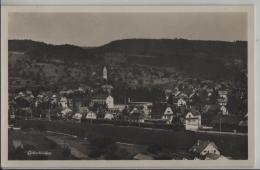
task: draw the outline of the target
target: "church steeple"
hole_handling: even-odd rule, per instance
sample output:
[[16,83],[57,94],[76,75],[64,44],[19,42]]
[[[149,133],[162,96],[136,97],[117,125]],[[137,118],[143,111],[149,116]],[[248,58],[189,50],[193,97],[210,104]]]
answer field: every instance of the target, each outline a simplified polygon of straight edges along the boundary
[[103,79],[106,80],[108,79],[107,74],[107,70],[106,66],[104,66],[103,71]]

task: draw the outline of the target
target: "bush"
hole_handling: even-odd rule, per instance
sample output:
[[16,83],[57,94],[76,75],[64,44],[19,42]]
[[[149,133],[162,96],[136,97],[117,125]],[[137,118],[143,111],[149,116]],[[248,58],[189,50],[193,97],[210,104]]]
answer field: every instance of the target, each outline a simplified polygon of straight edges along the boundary
[[103,151],[105,151],[109,149],[114,149],[116,146],[115,142],[111,137],[101,136],[95,136],[91,135],[88,137],[91,147],[97,148]]
[[89,156],[93,158],[96,158],[104,154],[107,159],[116,159],[114,158],[118,156],[113,153],[117,150],[117,146],[115,142],[111,137],[101,136],[94,135],[90,135],[88,138],[88,139],[90,143],[91,152],[90,152]]
[[108,153],[108,154],[106,158],[106,159],[111,160],[116,160],[120,159],[123,160],[127,160],[131,159],[131,155],[130,154],[126,149],[122,148],[118,149],[113,151],[115,152],[110,153],[112,152]]
[[28,157],[25,152],[25,150],[21,147],[17,147],[19,148],[13,148],[9,150],[8,151],[8,159],[13,160],[24,160],[28,159]]
[[62,149],[62,155],[63,159],[69,159],[71,156],[71,150],[68,146],[64,146]]
[[92,147],[90,153],[87,155],[91,158],[97,158],[101,156],[101,153],[99,149],[94,147]]
[[171,160],[172,158],[173,157],[169,154],[167,153],[160,153],[159,155],[154,158],[157,160]]
[[147,149],[148,152],[153,154],[157,154],[162,151],[162,147],[160,145],[156,144],[151,144],[153,145],[149,145]]

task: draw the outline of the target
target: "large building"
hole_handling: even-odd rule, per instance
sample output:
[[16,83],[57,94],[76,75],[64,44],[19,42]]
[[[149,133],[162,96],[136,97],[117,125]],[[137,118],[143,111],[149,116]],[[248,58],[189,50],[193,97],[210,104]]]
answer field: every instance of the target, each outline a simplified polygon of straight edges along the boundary
[[201,128],[201,114],[197,111],[193,109],[192,109],[189,111],[188,112],[185,117],[185,129],[188,130],[196,131],[199,130],[200,126]]
[[95,104],[102,104],[100,105],[106,104],[108,108],[108,109],[113,108],[114,108],[114,100],[112,96],[110,95],[99,95],[101,96],[96,96],[92,97],[92,102],[93,106]]

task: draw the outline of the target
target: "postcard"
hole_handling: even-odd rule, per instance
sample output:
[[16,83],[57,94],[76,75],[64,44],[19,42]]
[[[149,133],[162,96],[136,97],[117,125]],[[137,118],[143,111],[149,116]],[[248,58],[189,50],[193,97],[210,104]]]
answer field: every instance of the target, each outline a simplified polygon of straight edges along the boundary
[[1,17],[1,106],[1,145],[2,167],[7,168],[157,168],[190,168],[253,167],[255,161],[254,142],[254,7],[249,5],[225,6],[216,6],[2,6]]

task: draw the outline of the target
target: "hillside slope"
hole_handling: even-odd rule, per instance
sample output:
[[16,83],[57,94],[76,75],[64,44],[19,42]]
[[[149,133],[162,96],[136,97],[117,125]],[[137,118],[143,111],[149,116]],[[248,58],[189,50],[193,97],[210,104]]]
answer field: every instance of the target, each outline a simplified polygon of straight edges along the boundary
[[20,81],[27,81],[27,85],[40,82],[56,84],[62,83],[66,84],[88,83],[95,80],[101,73],[102,66],[106,64],[109,68],[110,79],[114,81],[122,81],[128,83],[138,83],[144,84],[147,82],[151,84],[156,83],[169,83],[177,79],[178,75],[186,75],[193,77],[218,81],[227,80],[241,80],[241,74],[245,74],[247,69],[247,42],[238,41],[234,42],[210,41],[202,41],[179,39],[126,39],[114,41],[99,47],[91,48],[84,48],[72,45],[54,45],[28,40],[9,40],[9,69],[10,77]]

